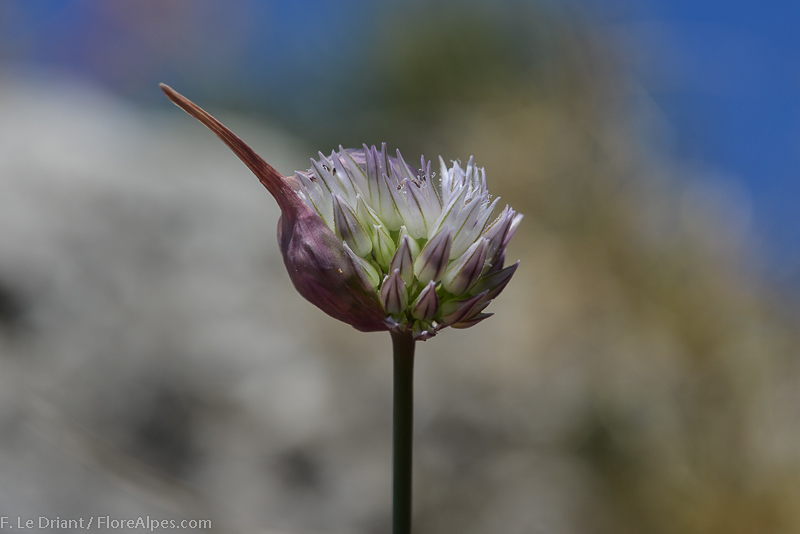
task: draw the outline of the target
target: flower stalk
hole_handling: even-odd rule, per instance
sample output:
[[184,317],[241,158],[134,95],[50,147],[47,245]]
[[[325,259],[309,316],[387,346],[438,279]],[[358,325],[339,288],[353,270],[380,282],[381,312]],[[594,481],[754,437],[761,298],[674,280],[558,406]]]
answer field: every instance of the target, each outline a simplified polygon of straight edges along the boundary
[[393,347],[393,420],[392,519],[392,534],[411,534],[412,503],[412,461],[413,439],[413,379],[415,348],[415,341],[411,332],[397,332],[391,331]]
[[389,331],[392,339],[394,372],[392,534],[410,534],[412,499],[413,381],[415,341],[430,339],[446,327],[460,329],[474,326],[493,314],[482,311],[502,292],[517,269],[518,262],[505,267],[505,250],[523,217],[507,205],[496,218],[492,217],[499,198],[492,200],[487,188],[485,171],[470,159],[464,169],[458,161],[449,166],[439,157],[439,176],[423,156],[417,169],[408,164],[399,152],[390,156],[385,144],[380,147],[363,145],[363,149],[340,149],[311,160],[310,168],[285,177],[265,161],[242,140],[204,110],[168,86],[160,84],[167,97],[217,135],[259,179],[279,205],[278,243],[291,281],[301,295],[329,315],[362,331]]

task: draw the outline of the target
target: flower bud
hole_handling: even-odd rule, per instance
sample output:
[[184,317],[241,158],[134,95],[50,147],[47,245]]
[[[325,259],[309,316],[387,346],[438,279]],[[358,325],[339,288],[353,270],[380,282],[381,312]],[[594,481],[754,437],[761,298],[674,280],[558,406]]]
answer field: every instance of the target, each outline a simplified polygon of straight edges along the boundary
[[501,293],[508,283],[518,267],[519,261],[507,267],[484,276],[475,285],[471,290],[473,293],[478,292],[487,291],[486,300],[491,300]]
[[452,325],[472,318],[483,310],[490,302],[483,299],[488,292],[483,292],[463,300],[450,300],[442,305],[442,315],[445,322]]
[[439,300],[435,289],[436,285],[436,281],[431,281],[420,293],[413,303],[411,309],[411,313],[413,317],[421,321],[429,321],[434,318],[439,307]]
[[385,309],[387,313],[396,319],[401,319],[407,307],[408,302],[408,298],[405,284],[400,276],[400,272],[397,268],[391,275],[388,275],[384,281],[380,291],[380,295]]
[[412,243],[416,243],[407,235],[401,236],[399,245],[389,265],[389,271],[399,270],[401,276],[406,284],[410,286],[414,280],[414,257],[412,251]]
[[414,273],[420,282],[427,283],[432,280],[436,280],[440,279],[446,268],[449,260],[452,243],[452,237],[448,228],[442,232],[434,236],[422,249],[414,264]]
[[416,239],[412,238],[409,234],[405,225],[400,227],[398,238],[398,243],[408,238],[407,243],[411,253],[412,258],[415,259],[418,257],[421,249]]
[[358,256],[364,257],[371,252],[373,247],[372,240],[364,227],[357,217],[350,206],[345,203],[339,195],[333,195],[333,209],[335,229],[338,236],[343,239]]
[[445,289],[449,292],[456,295],[464,293],[478,280],[483,270],[486,258],[489,240],[482,238],[477,241],[459,258],[451,263],[444,274],[442,281]]
[[458,162],[449,167],[439,157],[440,175],[437,180],[424,156],[417,170],[406,163],[399,151],[390,157],[385,145],[339,150],[311,162],[311,169],[284,178],[239,138],[197,106],[162,83],[162,89],[171,100],[214,132],[253,172],[277,201],[282,213],[278,228],[278,241],[289,276],[299,293],[326,313],[363,331],[390,330],[411,332],[415,339],[428,339],[447,326],[467,329],[492,315],[483,311],[505,287],[518,267],[518,262],[503,269],[506,248],[522,217],[507,205],[493,221],[492,216],[499,199],[490,200],[484,169],[477,167],[470,157],[465,170]]
[[375,259],[379,265],[385,265],[390,264],[396,251],[396,246],[390,234],[383,225],[374,225],[374,229],[373,248],[375,256]]

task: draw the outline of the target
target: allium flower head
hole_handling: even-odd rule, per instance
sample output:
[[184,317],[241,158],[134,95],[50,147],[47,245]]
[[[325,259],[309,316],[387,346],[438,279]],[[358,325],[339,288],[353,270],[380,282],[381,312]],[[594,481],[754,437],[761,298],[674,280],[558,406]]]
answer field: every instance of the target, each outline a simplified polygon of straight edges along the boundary
[[446,326],[465,329],[492,315],[483,311],[506,286],[519,263],[504,267],[506,247],[523,217],[507,205],[494,216],[499,198],[491,199],[487,189],[485,171],[469,159],[465,169],[456,161],[449,167],[440,156],[438,175],[422,157],[418,168],[407,164],[399,152],[391,156],[385,146],[338,150],[311,160],[311,169],[284,178],[219,122],[169,87],[161,85],[168,97],[218,135],[260,179],[277,201],[282,212],[277,235],[287,269],[298,292],[328,314],[364,331],[388,330],[412,332],[415,339],[427,339]]

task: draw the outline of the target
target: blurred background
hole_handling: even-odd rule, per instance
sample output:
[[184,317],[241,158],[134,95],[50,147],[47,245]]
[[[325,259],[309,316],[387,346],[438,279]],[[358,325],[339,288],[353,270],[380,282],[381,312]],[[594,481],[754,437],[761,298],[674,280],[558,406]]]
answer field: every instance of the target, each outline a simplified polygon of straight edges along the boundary
[[800,532],[800,209],[799,4],[779,1],[757,4],[556,0],[387,1],[239,0],[42,1],[5,0],[0,9],[0,515],[26,518],[95,516],[212,519],[215,531],[281,534],[377,534],[389,531],[391,366],[386,334],[361,334],[328,317],[293,293],[274,238],[279,210],[257,181],[215,137],[167,101],[156,85],[165,81],[222,120],[281,172],[305,169],[316,152],[385,141],[411,161],[418,155],[466,160],[471,154],[487,171],[491,191],[526,216],[507,254],[523,261],[508,290],[489,309],[497,315],[471,330],[445,331],[417,348],[415,533],[681,534],[792,533]]

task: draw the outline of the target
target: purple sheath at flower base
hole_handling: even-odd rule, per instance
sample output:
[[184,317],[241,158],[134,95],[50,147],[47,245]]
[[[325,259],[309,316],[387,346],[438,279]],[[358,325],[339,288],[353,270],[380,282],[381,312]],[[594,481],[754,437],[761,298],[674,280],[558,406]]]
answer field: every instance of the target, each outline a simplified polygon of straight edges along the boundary
[[445,327],[468,328],[493,315],[482,311],[501,293],[516,270],[518,263],[504,268],[506,248],[523,217],[507,205],[495,219],[491,219],[499,198],[490,199],[484,169],[476,166],[470,157],[465,170],[457,161],[448,167],[440,156],[439,178],[423,156],[418,170],[407,164],[399,151],[391,157],[385,145],[339,150],[312,160],[308,171],[296,171],[292,177],[282,176],[233,133],[200,108],[165,85],[160,86],[175,103],[214,132],[249,167],[278,202],[282,213],[277,237],[291,280],[300,294],[328,314],[363,331],[387,330],[411,333],[414,340],[427,340]]
[[172,101],[215,133],[252,171],[278,202],[282,214],[278,229],[278,240],[288,273],[297,291],[305,298],[329,315],[351,325],[360,331],[378,331],[389,329],[384,321],[386,316],[379,298],[369,283],[362,269],[355,264],[342,244],[317,213],[304,204],[286,179],[252,150],[248,145],[210,115],[187,99],[162,83],[161,88]]
[[377,331],[389,329],[384,321],[386,315],[379,299],[361,268],[357,266],[338,239],[328,228],[315,212],[309,210],[293,218],[283,215],[279,224],[278,238],[286,267],[294,286],[301,295],[329,315],[351,325],[361,331]]

